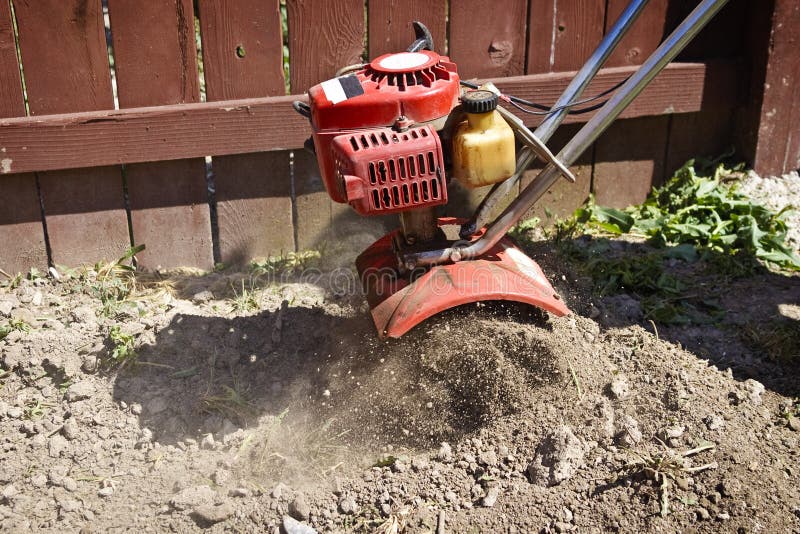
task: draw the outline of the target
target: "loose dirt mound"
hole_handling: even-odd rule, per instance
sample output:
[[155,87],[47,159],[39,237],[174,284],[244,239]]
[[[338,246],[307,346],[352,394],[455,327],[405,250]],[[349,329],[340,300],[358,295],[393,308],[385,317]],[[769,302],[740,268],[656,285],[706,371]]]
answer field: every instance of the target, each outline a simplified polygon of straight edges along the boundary
[[[359,298],[337,297],[322,284],[249,285],[250,304],[238,291],[240,274],[184,279],[171,295],[153,292],[134,307],[98,315],[103,306],[79,281],[23,280],[17,288],[0,290],[0,313],[12,328],[1,343],[0,431],[3,437],[0,476],[0,518],[4,531],[106,529],[277,531],[280,524],[292,529],[288,514],[322,532],[380,531],[429,532],[477,532],[695,530],[789,531],[800,529],[800,494],[798,490],[798,371],[796,361],[773,363],[715,326],[662,328],[656,335],[652,324],[633,324],[629,314],[616,312],[619,302],[572,301],[575,316],[557,319],[511,305],[485,304],[464,307],[424,323],[400,340],[378,341]],[[570,280],[560,293],[579,295],[579,282],[540,244],[555,280]],[[760,298],[796,294],[799,278],[781,277],[780,292],[765,277]],[[741,297],[736,317],[748,307]]]

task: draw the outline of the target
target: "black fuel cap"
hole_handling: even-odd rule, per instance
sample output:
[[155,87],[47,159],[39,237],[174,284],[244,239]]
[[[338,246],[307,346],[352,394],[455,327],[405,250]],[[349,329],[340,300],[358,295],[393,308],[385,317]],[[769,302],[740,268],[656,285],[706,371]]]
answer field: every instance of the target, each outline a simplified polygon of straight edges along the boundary
[[496,94],[491,91],[485,90],[472,90],[462,94],[462,107],[465,112],[470,113],[486,113],[495,110],[498,104],[499,98]]

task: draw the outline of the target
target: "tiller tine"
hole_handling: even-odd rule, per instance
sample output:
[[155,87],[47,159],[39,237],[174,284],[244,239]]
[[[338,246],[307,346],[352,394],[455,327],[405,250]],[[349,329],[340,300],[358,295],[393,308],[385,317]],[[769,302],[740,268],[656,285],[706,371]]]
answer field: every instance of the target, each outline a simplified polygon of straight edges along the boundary
[[540,267],[516,246],[509,237],[503,238],[483,256],[454,263],[447,263],[402,274],[398,271],[398,262],[394,244],[398,229],[375,242],[357,258],[356,264],[376,328],[380,337],[398,338],[426,319],[447,309],[473,302],[495,300],[517,301],[541,308],[559,317],[571,313],[544,275]]

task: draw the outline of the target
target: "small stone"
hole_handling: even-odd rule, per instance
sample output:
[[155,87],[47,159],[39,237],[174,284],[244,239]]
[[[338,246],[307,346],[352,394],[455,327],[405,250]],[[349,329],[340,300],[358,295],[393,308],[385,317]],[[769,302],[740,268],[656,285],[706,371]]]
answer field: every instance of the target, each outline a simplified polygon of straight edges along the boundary
[[30,481],[32,486],[39,488],[44,487],[47,483],[47,475],[41,473],[33,477],[32,477]]
[[77,482],[73,478],[69,477],[64,477],[62,481],[62,487],[69,492],[75,492],[78,488]]
[[704,422],[707,428],[712,431],[717,430],[724,428],[725,424],[724,418],[716,414],[712,414],[704,418]]
[[351,515],[358,514],[359,508],[355,500],[351,497],[343,497],[339,500],[338,505],[339,511],[344,514]]
[[271,497],[276,500],[281,499],[282,495],[283,495],[285,486],[281,483],[278,483],[273,489],[271,493]]
[[726,512],[722,512],[718,514],[717,513],[716,519],[722,521],[724,521],[730,519],[730,514]]
[[41,291],[38,290],[34,292],[34,293],[31,300],[31,304],[38,307],[42,305],[43,300],[43,296]]
[[499,496],[499,488],[495,486],[489,488],[485,496],[482,498],[481,503],[482,506],[490,508],[494,506]]
[[234,507],[228,502],[224,502],[218,505],[208,504],[203,504],[195,507],[192,513],[193,518],[200,523],[213,524],[221,522],[231,517],[234,513]]
[[439,450],[437,454],[437,459],[442,462],[453,462],[453,454],[451,446],[446,442],[442,442]]
[[572,523],[574,519],[574,515],[571,509],[567,507],[562,508],[562,513],[564,520],[568,523]]
[[556,522],[554,526],[556,532],[560,534],[571,531],[573,527],[571,524],[563,522]]
[[708,520],[710,517],[710,513],[706,509],[702,507],[698,507],[696,510],[697,516],[699,520]]
[[758,405],[762,404],[762,400],[761,396],[765,391],[765,386],[761,383],[752,379],[748,379],[744,381],[744,386],[748,394],[748,397],[751,403]]
[[212,433],[207,433],[202,439],[200,443],[200,449],[209,450],[213,450],[215,447],[215,441]]
[[634,418],[626,414],[616,419],[615,424],[615,440],[617,444],[626,447],[632,447],[641,442],[643,436],[638,423]]
[[65,397],[68,402],[74,402],[90,398],[95,394],[95,388],[93,384],[87,381],[80,381],[69,386],[66,392]]
[[575,473],[584,463],[584,449],[582,444],[570,427],[564,425],[547,435],[537,447],[536,456],[528,467],[528,473],[532,482],[542,486],[554,486],[572,477]]
[[191,297],[192,302],[198,304],[205,303],[209,301],[214,299],[213,293],[208,290],[204,290],[196,293]]
[[317,534],[316,530],[310,526],[304,523],[300,522],[289,516],[284,516],[283,518],[282,527],[286,534]]
[[69,448],[69,444],[65,438],[59,434],[55,434],[51,436],[48,442],[48,452],[51,457],[56,458],[60,457],[63,452]]
[[492,467],[498,465],[498,459],[496,453],[492,450],[489,450],[480,452],[477,459],[479,464]]
[[10,418],[14,419],[18,419],[22,417],[24,413],[24,410],[20,407],[14,406],[7,409],[7,416]]
[[12,500],[18,493],[17,489],[13,484],[9,484],[3,488],[3,490],[0,494],[3,500],[7,502]]
[[458,497],[456,493],[451,490],[449,490],[445,493],[444,497],[447,502],[454,503],[458,501]]
[[82,357],[82,362],[81,369],[85,372],[89,374],[95,373],[97,371],[99,362],[97,356],[93,354],[87,354]]
[[79,434],[79,430],[77,422],[74,418],[68,418],[64,423],[62,427],[61,431],[65,438],[69,440],[73,440],[77,438]]
[[790,416],[787,421],[787,425],[791,430],[796,431],[800,431],[800,417]]
[[216,485],[221,486],[225,486],[230,482],[232,478],[232,474],[230,471],[223,469],[218,469],[212,474],[211,479]]
[[608,391],[611,398],[615,400],[624,400],[630,396],[630,387],[626,377],[621,375],[614,378],[608,386]]
[[228,495],[232,497],[246,498],[250,496],[252,492],[248,489],[243,487],[237,487],[229,490]]
[[300,520],[308,520],[310,513],[310,506],[306,503],[304,495],[302,493],[298,493],[289,505],[288,510],[289,514],[294,518]]
[[106,498],[110,497],[114,492],[114,490],[112,486],[108,486],[98,490],[97,494],[101,497]]
[[682,425],[675,426],[669,427],[663,429],[662,432],[663,438],[667,440],[680,438],[685,432],[685,427]]
[[14,307],[14,303],[9,300],[0,300],[0,316],[5,317],[9,317]]
[[135,415],[141,415],[142,411],[142,405],[138,403],[132,403],[130,406],[130,412]]
[[185,510],[214,501],[215,493],[207,484],[183,489],[173,496],[170,501],[170,505],[177,510]]

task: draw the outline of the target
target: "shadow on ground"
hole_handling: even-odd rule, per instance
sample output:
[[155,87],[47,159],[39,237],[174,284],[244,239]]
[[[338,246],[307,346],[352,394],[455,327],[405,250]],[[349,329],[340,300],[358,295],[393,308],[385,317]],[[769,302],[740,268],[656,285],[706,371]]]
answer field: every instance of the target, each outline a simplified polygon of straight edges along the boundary
[[[758,264],[752,257],[742,256],[734,258],[721,254],[707,254],[694,261],[683,261],[675,249],[666,249],[667,255],[677,257],[658,260],[649,282],[668,286],[677,281],[679,290],[673,294],[655,293],[638,285],[632,280],[620,280],[618,289],[598,294],[597,285],[622,274],[615,272],[615,262],[597,279],[580,266],[589,262],[611,258],[621,259],[634,269],[641,268],[655,255],[666,252],[643,243],[584,236],[564,243],[561,249],[551,241],[539,241],[525,244],[525,251],[539,262],[575,312],[581,315],[594,317],[604,330],[639,325],[661,338],[680,345],[723,370],[729,368],[737,380],[755,379],[777,393],[788,396],[800,396],[800,275],[772,272]],[[590,254],[578,253],[584,260],[575,262],[568,259],[570,247],[591,250]],[[659,282],[658,273],[665,278]]]
[[113,393],[116,401],[142,405],[141,425],[151,429],[161,444],[173,444],[212,433],[218,440],[247,428],[281,425],[290,430],[281,437],[289,450],[300,446],[299,441],[312,439],[311,447],[323,444],[377,451],[385,447],[431,447],[474,431],[498,417],[516,411],[538,387],[566,379],[558,350],[548,340],[549,322],[535,310],[499,305],[480,305],[476,314],[457,308],[423,325],[399,340],[378,340],[368,315],[340,316],[320,308],[284,306],[275,311],[230,318],[179,314],[139,350],[137,366],[117,373]]

